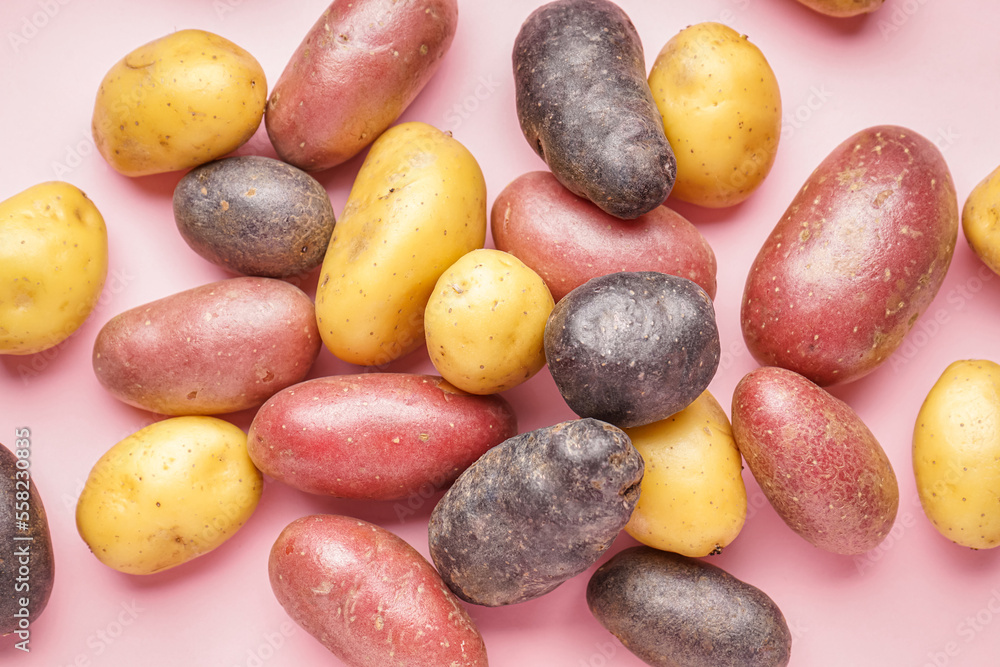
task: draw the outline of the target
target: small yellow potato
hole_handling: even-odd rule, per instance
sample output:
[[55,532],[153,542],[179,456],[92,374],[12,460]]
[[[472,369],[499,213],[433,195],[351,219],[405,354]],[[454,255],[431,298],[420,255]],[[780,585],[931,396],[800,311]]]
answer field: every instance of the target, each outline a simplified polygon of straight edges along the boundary
[[962,213],[962,228],[969,245],[978,257],[995,273],[1000,274],[1000,167],[998,167],[972,190],[965,203]]
[[129,574],[153,574],[181,564],[210,551],[229,539],[251,516],[262,492],[262,476],[248,456],[245,434],[238,427],[215,417],[187,416],[167,419],[143,428],[112,447],[94,466],[77,503],[76,516],[78,532],[98,559],[110,567]]
[[46,182],[34,186],[0,203],[0,354],[27,355],[53,347],[74,333],[90,315],[100,296],[108,270],[108,241],[104,219],[94,204],[81,190],[66,182]]
[[649,85],[663,120],[665,132],[677,158],[677,176],[671,196],[701,206],[716,208],[732,206],[746,199],[764,180],[773,165],[781,132],[781,101],[777,79],[762,52],[743,35],[722,24],[709,22],[690,26],[668,41],[659,54],[649,74]]
[[425,330],[428,352],[433,364],[443,378],[456,387],[472,394],[491,394],[509,389],[527,380],[545,365],[544,340],[545,325],[554,305],[553,297],[542,278],[513,255],[494,249],[479,249],[466,254],[447,270],[437,282],[425,312]]
[[1000,365],[986,360],[960,360],[949,365],[928,394],[918,414],[913,439],[913,464],[918,494],[926,515],[941,534],[957,544],[975,549],[995,548],[1000,542]]
[[719,553],[737,537],[744,524],[747,508],[747,495],[741,475],[742,461],[726,413],[713,396],[706,390],[688,407],[666,419],[643,426],[624,429],[644,459],[645,471],[640,490],[640,499],[625,529],[633,538],[651,547],[693,557],[700,557]]
[[267,86],[263,68],[253,56],[232,42],[210,32],[189,29],[173,33],[137,48],[113,66],[100,84],[93,113],[92,130],[97,148],[112,167],[126,176],[139,176],[181,170],[208,162],[231,152],[250,139],[260,124],[266,104]]

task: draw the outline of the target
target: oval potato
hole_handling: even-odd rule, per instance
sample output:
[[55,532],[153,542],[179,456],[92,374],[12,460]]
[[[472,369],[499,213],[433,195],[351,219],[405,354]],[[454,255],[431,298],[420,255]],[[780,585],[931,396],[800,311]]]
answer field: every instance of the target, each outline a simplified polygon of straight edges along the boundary
[[995,273],[1000,274],[1000,237],[997,232],[1000,228],[1000,166],[973,188],[964,205],[962,213],[962,228],[969,245],[978,257]]
[[799,0],[800,3],[822,14],[835,17],[849,17],[874,12],[882,6],[885,0]]

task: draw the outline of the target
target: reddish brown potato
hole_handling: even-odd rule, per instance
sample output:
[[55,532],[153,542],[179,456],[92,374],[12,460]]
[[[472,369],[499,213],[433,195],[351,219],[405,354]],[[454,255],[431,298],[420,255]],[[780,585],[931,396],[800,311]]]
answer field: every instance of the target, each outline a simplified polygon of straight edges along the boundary
[[716,259],[709,244],[697,229],[683,217],[665,206],[659,206],[634,220],[626,221],[606,213],[590,202],[570,192],[549,172],[538,171],[522,175],[509,184],[496,199],[491,212],[491,231],[496,248],[513,254],[542,277],[556,301],[591,278],[617,272],[655,271],[687,278],[698,284],[714,299],[716,292]]
[[732,416],[734,438],[749,468],[776,512],[798,534],[817,547],[835,553],[848,555],[865,553],[880,544],[892,527],[898,508],[898,486],[890,461],[872,433],[849,406],[798,374],[774,366],[753,370],[740,381],[733,395]]

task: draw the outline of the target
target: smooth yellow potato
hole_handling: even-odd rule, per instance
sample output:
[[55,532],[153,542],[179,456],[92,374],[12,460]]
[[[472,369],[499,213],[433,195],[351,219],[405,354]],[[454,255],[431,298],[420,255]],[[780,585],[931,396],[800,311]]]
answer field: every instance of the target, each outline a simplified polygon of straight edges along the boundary
[[267,95],[267,86],[264,72],[257,60],[241,47],[215,34],[200,30],[181,30],[137,48],[112,67],[101,82],[94,107],[92,130],[97,148],[112,167],[126,176],[139,176],[185,169],[214,160],[234,150],[250,139],[262,121]]
[[651,547],[693,557],[699,557],[718,553],[735,539],[743,527],[747,509],[747,495],[741,475],[742,462],[726,413],[710,393],[706,390],[690,406],[668,418],[645,426],[624,429],[644,459],[645,472],[641,485],[639,501],[625,529],[633,538]]
[[430,359],[442,377],[456,387],[472,394],[491,394],[509,389],[527,380],[545,365],[544,340],[545,325],[554,305],[553,297],[542,278],[513,255],[494,249],[479,249],[466,254],[447,270],[437,282],[425,311],[425,334]]
[[98,301],[108,271],[108,242],[104,219],[92,201],[75,186],[62,182],[47,182],[32,187],[0,203],[0,354],[33,354],[52,347],[66,339],[82,325]]
[[423,313],[439,276],[461,256],[484,245],[486,230],[486,186],[480,167],[470,152],[450,135],[423,123],[413,122],[390,127],[372,146],[354,184],[327,250],[316,295],[317,320],[324,345],[337,357],[351,363],[368,366],[385,364],[418,348],[424,342]]
[[712,208],[732,206],[746,199],[762,183],[772,167],[777,151],[781,129],[781,101],[777,79],[762,52],[744,36],[722,24],[709,22],[690,26],[668,41],[659,54],[649,74],[649,85],[663,120],[665,132],[677,158],[677,177],[671,195],[683,201]]
[[969,245],[978,257],[995,273],[1000,274],[1000,167],[998,167],[972,190],[965,203],[962,213],[962,228]]
[[78,532],[99,560],[110,567],[129,574],[150,574],[171,568],[213,550],[228,539],[251,517],[262,492],[262,476],[248,457],[245,433],[235,426],[215,417],[188,416],[167,419],[143,428],[112,447],[93,468],[77,503],[76,516]]
[[975,549],[995,548],[1000,542],[1000,364],[983,360],[961,360],[951,364],[931,389],[918,414],[913,440],[913,465],[918,493],[925,513],[940,533],[957,544]]

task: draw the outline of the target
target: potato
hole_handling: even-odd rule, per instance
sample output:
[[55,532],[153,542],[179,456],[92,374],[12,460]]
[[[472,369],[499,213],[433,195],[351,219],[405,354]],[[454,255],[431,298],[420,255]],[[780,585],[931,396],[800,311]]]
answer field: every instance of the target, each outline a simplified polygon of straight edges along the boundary
[[782,667],[789,663],[792,637],[783,615],[775,603],[762,591],[705,562],[644,547],[632,547],[617,554],[594,573],[587,587],[587,602],[595,618],[633,653],[649,665],[660,667]]
[[962,228],[969,245],[978,257],[995,273],[1000,273],[1000,238],[996,235],[1000,226],[1000,166],[974,187],[967,198],[962,211]]
[[664,206],[659,206],[633,220],[625,221],[603,212],[592,203],[571,193],[549,172],[530,172],[515,179],[499,194],[492,207],[490,228],[496,248],[511,253],[542,277],[556,301],[591,278],[622,271],[655,271],[688,278],[702,287],[712,299],[716,293],[716,259],[712,249],[697,228],[676,212]]
[[460,392],[436,376],[395,373],[373,373],[319,378],[291,386],[272,397],[258,411],[248,433],[248,451],[257,468],[270,477],[303,491],[346,498],[388,500],[424,492],[425,487],[444,488],[487,450],[517,433],[517,420],[510,403],[498,396],[471,396]]
[[1000,365],[987,360],[960,360],[949,365],[930,391],[918,414],[913,440],[913,465],[918,494],[925,513],[940,533],[957,544],[975,549],[990,549],[1000,545],[1000,514],[997,509],[1000,492]]
[[425,310],[425,335],[430,358],[435,368],[446,380],[460,389],[475,394],[491,394],[512,388],[532,377],[545,365],[544,338],[545,325],[554,303],[545,282],[518,258],[498,250],[480,248],[463,256],[439,278]]
[[747,495],[741,475],[742,458],[733,438],[731,425],[725,412],[713,396],[706,390],[688,407],[666,419],[644,426],[626,429],[626,433],[643,458],[645,469],[639,501],[625,529],[633,538],[652,547],[694,557],[718,554],[735,539],[742,529],[747,514]]
[[458,0],[334,0],[307,34],[282,73],[268,101],[265,123],[271,142],[281,159],[305,170],[314,171],[335,166],[353,157],[391,126],[436,72],[455,35],[458,19]]
[[799,0],[800,3],[818,12],[829,16],[840,17],[850,17],[873,12],[880,8],[883,4],[885,0]]
[[880,126],[861,131],[838,146],[811,174],[761,248],[749,272],[744,291],[741,316],[743,336],[750,352],[761,364],[788,368],[823,386],[853,381],[874,370],[890,356],[932,301],[944,279],[954,251],[958,227],[957,199],[950,172],[939,150],[925,138],[902,127]]
[[347,667],[445,666],[454,667],[487,667],[486,647],[472,619],[427,561],[405,541],[378,526],[346,516],[312,515],[295,520],[280,533],[271,550],[268,565],[271,587],[277,599],[292,619],[329,649]]
[[152,574],[183,564],[220,546],[248,520],[260,499],[263,478],[246,453],[246,435],[234,425],[214,417],[190,416],[166,419],[146,427],[122,440],[105,453],[92,468],[76,507],[77,531],[97,558],[108,567],[130,574]]
[[0,354],[24,355],[37,353],[57,345],[75,332],[90,315],[100,296],[108,270],[108,241],[104,219],[91,200],[80,190],[71,184],[56,181],[38,184],[0,203]]
[[101,82],[94,107],[92,129],[97,148],[111,166],[125,176],[139,176],[185,169],[222,157],[248,141],[260,124],[267,98],[267,85],[263,69],[253,56],[232,42],[210,32],[189,29],[177,31],[135,49],[112,67]]
[[280,161],[258,156],[231,157],[203,165],[185,175],[176,186],[173,196],[173,209],[176,223],[181,235],[192,249],[210,262],[241,274],[280,278],[308,272],[321,264],[335,225],[335,217],[329,197],[323,185],[304,172]]
[[456,139],[426,124],[415,122],[398,125],[385,132],[373,145],[355,181],[325,256],[316,296],[316,314],[324,344],[341,360],[360,365],[383,365],[420,347],[424,343],[423,313],[439,276],[463,255],[484,245],[486,230],[486,194],[484,178],[476,160]]
[[709,22],[687,27],[667,42],[657,57],[649,75],[649,85],[663,121],[666,135],[677,156],[677,175],[672,194],[677,199],[702,206],[715,208],[732,206],[745,200],[766,178],[776,157],[781,129],[781,100],[777,79],[762,52],[743,35],[722,24]]
[[738,384],[733,395],[732,420],[734,437],[747,465],[774,509],[790,528],[818,548],[838,554],[853,555],[865,553],[879,545],[893,526],[898,507],[898,485],[891,463],[872,433],[850,407],[801,375],[775,367],[763,367],[750,372]]
[[564,297],[553,310],[545,329],[545,350],[550,373],[567,405],[579,416],[597,418],[624,428],[644,425],[664,419],[688,406],[707,388],[718,367],[721,351],[713,304],[706,292],[688,279],[654,272],[622,272],[594,278]]
[[515,436],[487,452],[460,476],[432,511],[429,524],[430,556],[447,585],[463,600],[488,607],[519,603],[544,595],[597,562],[627,522],[638,498],[643,471],[642,459],[623,432],[612,425],[590,418],[562,423]]
[[590,200],[604,211],[619,218],[634,219],[662,204],[670,193],[676,173],[676,162],[646,80],[644,55],[639,35],[626,13],[610,0],[560,0],[541,6],[527,18],[516,37],[513,53],[517,115],[526,141],[548,165],[555,177],[572,192]]
[[259,406],[273,394],[304,379],[321,348],[311,301],[301,290],[280,280],[244,277],[224,280],[187,290],[121,313],[105,324],[94,342],[93,367],[99,382],[117,398],[133,406],[169,415],[220,414]]

